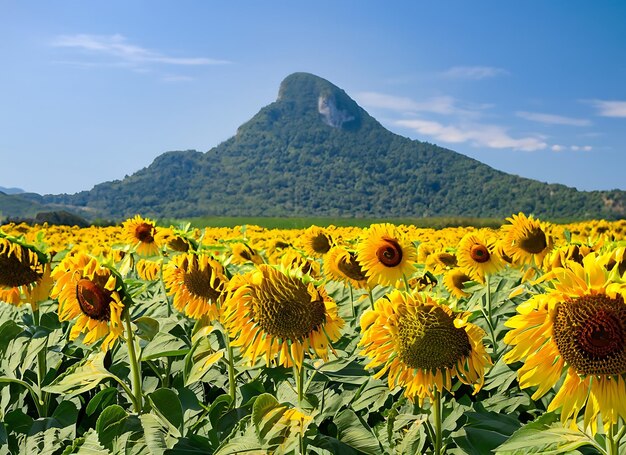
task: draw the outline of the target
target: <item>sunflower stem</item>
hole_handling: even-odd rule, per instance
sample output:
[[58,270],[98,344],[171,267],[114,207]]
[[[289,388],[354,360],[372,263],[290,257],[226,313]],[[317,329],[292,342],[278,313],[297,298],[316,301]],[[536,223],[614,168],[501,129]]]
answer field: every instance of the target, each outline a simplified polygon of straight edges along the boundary
[[[47,417],[48,399],[48,394],[42,391],[43,383],[44,382],[47,370],[47,342],[37,354],[37,383],[39,390],[39,397],[35,400],[39,402],[36,404],[40,417]],[[36,331],[40,324],[40,313],[38,304],[34,303],[31,306],[33,314],[33,321]]]
[[303,388],[304,382],[304,367],[302,364],[299,368],[294,364],[293,368],[294,380],[295,380],[298,399],[298,406],[302,407],[303,396],[304,396],[303,392],[304,386]]
[[410,288],[408,280],[405,273],[402,274],[406,292],[408,293],[410,292]]
[[619,424],[611,425],[608,433],[606,437],[608,451],[607,452],[608,455],[619,455],[620,441],[624,434],[624,430],[626,427],[623,427],[616,435],[617,425]]
[[131,324],[130,313],[127,307],[125,314],[125,319],[127,335],[126,339],[128,350],[132,379],[132,392],[134,409],[139,415],[142,411],[142,404],[143,400],[142,389],[141,366],[140,361],[137,357],[135,349],[135,340]]
[[353,293],[353,288],[351,283],[349,283],[350,302],[351,304],[352,317],[354,320],[356,316],[355,311]]
[[434,442],[434,455],[442,455],[442,434],[441,403],[441,394],[439,390],[435,390],[434,393],[433,405],[434,419],[435,441]]
[[233,349],[231,345],[228,333],[224,329],[224,337],[227,349],[228,357],[228,364],[229,386],[229,395],[231,398],[231,407],[235,407],[236,397],[236,378],[234,366],[234,354]]
[[491,289],[489,275],[486,275],[485,280],[486,278],[487,294],[486,292],[487,304],[487,320],[491,339],[494,358],[497,359],[498,357],[498,350],[493,321],[492,308]]
[[371,306],[371,309],[374,310],[374,300],[372,292],[372,288],[368,286],[368,293]]

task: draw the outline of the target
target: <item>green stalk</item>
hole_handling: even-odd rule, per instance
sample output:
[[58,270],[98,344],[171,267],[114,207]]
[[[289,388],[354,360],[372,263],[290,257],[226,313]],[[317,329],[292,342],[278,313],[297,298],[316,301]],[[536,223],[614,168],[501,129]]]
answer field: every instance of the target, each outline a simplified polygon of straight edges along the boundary
[[352,313],[352,317],[353,319],[356,317],[354,303],[353,292],[353,288],[351,283],[349,283],[350,300]]
[[228,334],[224,333],[227,347],[228,357],[228,364],[229,386],[229,395],[232,400],[230,405],[234,407],[236,402],[236,381],[234,365],[234,354],[232,346],[231,346]]
[[368,293],[370,301],[372,311],[374,308],[374,300],[372,292],[372,288],[368,286]]
[[130,313],[128,309],[126,309],[124,318],[125,318],[127,334],[126,338],[129,356],[130,365],[132,377],[132,388],[133,402],[135,410],[138,414],[142,412],[142,406],[143,400],[142,389],[141,366],[136,354],[135,347],[135,340],[131,324]]
[[[47,343],[37,354],[37,384],[40,392],[39,403],[37,406],[40,417],[47,417],[48,405],[48,394],[42,391],[42,389],[47,370]],[[40,326],[40,314],[38,304],[32,304],[31,306],[33,314],[33,320],[35,329]]]
[[492,346],[494,358],[497,359],[498,357],[498,351],[497,344],[492,316],[492,306],[489,275],[485,276],[487,287],[487,320],[491,338],[492,342]]
[[434,427],[435,432],[434,451],[434,455],[442,455],[442,432],[441,409],[441,394],[439,390],[435,390],[433,403],[432,403],[434,415]]

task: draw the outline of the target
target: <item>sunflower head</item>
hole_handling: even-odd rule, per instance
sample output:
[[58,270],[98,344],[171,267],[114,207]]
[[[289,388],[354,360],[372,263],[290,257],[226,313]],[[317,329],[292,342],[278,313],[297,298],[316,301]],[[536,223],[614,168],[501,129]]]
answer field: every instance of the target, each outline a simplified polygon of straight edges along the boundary
[[574,261],[568,261],[565,268],[556,268],[538,280],[545,283],[547,292],[533,297],[518,307],[518,314],[507,321],[506,325],[513,328],[505,335],[504,342],[514,346],[505,357],[506,362],[525,361],[524,365],[518,370],[521,388],[537,386],[533,399],[538,399],[558,383],[565,373],[565,380],[550,404],[548,410],[562,409],[561,418],[564,423],[575,418],[585,406],[584,424],[595,433],[597,417],[601,415],[606,429],[616,423],[619,418],[626,419],[626,410],[621,401],[613,398],[626,395],[626,286],[611,272],[607,270],[598,256],[592,253],[584,257],[581,264]]
[[121,318],[124,307],[123,299],[124,295],[121,280],[111,269],[103,265],[95,258],[81,253],[66,257],[55,269],[52,274],[55,284],[50,296],[59,300],[58,314],[61,321],[74,320],[69,339],[74,340],[81,334],[85,335],[83,340],[85,344],[90,344],[103,339],[102,350],[108,350],[119,336],[124,332]]
[[467,315],[456,313],[446,306],[440,305],[427,294],[408,295],[394,289],[392,293],[376,302],[373,310],[366,311],[361,320],[362,341],[358,344],[363,347],[362,353],[371,359],[368,368],[383,367],[374,375],[379,378],[388,372],[388,385],[392,389],[399,385],[405,388],[405,395],[413,401],[416,397],[421,403],[425,397],[433,397],[434,391],[450,390],[452,386],[452,379],[456,377],[463,383],[474,385],[474,390],[478,391],[483,384],[485,370],[492,362],[482,343],[484,332],[478,327],[466,321]]
[[457,254],[459,266],[467,272],[473,280],[484,282],[485,276],[497,272],[503,265],[495,250],[494,242],[490,241],[484,234],[479,232],[475,233],[470,232],[463,237],[459,243],[457,250]]
[[263,260],[261,256],[251,247],[245,243],[241,242],[236,242],[231,245],[231,255],[230,259],[232,263],[239,264],[244,264],[250,262],[257,264],[262,264]]
[[507,256],[511,258],[514,263],[519,264],[533,264],[540,267],[545,256],[553,248],[553,240],[550,231],[549,225],[541,222],[531,216],[529,217],[520,212],[518,215],[514,215],[506,220],[511,223],[502,227],[505,237],[504,249]]
[[303,248],[306,254],[312,257],[322,257],[333,247],[333,240],[329,233],[325,229],[315,226],[311,226],[304,232],[302,241],[303,243]]
[[48,294],[52,286],[52,281],[50,275],[50,266],[48,256],[33,246],[28,244],[17,238],[0,233],[0,300],[16,305],[29,301],[34,308],[40,302],[48,298]]
[[323,268],[326,278],[332,280],[349,283],[354,288],[365,288],[367,283],[367,277],[357,259],[356,253],[348,250],[341,246],[334,246],[324,258],[324,264]]
[[169,295],[174,295],[173,305],[176,309],[195,319],[199,319],[205,316],[212,320],[219,320],[220,305],[225,296],[225,292],[228,282],[221,264],[204,254],[187,253],[175,256],[163,269],[163,279]]
[[253,362],[259,357],[264,356],[267,364],[302,367],[305,353],[310,352],[323,359],[327,359],[330,341],[338,339],[343,320],[338,316],[336,305],[321,286],[319,287],[307,279],[266,265],[260,265],[258,269],[243,276],[235,283],[224,305],[224,323],[234,340],[232,345],[241,347],[243,355]]
[[465,297],[469,297],[470,294],[464,290],[464,284],[473,280],[463,269],[457,268],[449,271],[445,273],[443,282],[445,287],[450,293],[450,294],[459,299]]
[[359,242],[357,249],[357,255],[358,261],[371,284],[392,285],[405,276],[408,278],[412,273],[416,255],[414,246],[399,229],[390,224],[373,224],[363,235]]
[[159,253],[159,245],[156,240],[157,230],[155,222],[149,219],[136,215],[135,217],[125,221],[122,226],[124,241],[132,246],[138,254],[146,256],[155,255]]
[[457,255],[453,252],[449,251],[446,249],[441,249],[434,251],[427,257],[425,262],[426,268],[436,274],[439,274],[454,268],[458,266],[458,262]]

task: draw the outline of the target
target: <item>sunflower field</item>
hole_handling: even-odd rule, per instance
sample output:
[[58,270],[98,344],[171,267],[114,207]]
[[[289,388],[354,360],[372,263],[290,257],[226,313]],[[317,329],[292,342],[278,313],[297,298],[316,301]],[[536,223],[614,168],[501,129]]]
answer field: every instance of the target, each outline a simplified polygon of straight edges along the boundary
[[626,444],[626,221],[592,221],[558,226],[521,213],[511,216],[500,229],[457,228],[428,229],[382,223],[363,228],[312,226],[306,229],[264,229],[257,226],[193,229],[188,225],[163,227],[139,215],[118,226],[82,228],[7,224],[0,227],[0,454],[345,454],[625,454]]

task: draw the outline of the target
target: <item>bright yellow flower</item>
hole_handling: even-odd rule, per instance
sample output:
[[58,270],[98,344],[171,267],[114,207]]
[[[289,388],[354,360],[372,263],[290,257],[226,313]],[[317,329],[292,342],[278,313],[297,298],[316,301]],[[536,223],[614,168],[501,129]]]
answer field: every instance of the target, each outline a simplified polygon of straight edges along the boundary
[[515,264],[533,264],[537,266],[541,266],[543,260],[547,253],[552,249],[553,241],[549,232],[549,226],[532,217],[528,217],[521,212],[518,214],[506,219],[511,223],[501,227],[505,236],[504,245],[504,251],[508,257],[512,259]]
[[500,259],[495,251],[495,247],[493,243],[489,241],[483,233],[478,232],[466,234],[461,240],[457,249],[457,256],[459,266],[468,273],[473,280],[477,281],[484,282],[486,275],[490,275],[496,272],[503,267],[503,263]]
[[338,340],[344,321],[338,316],[336,304],[327,294],[322,286],[318,287],[312,282],[307,283],[302,279],[267,265],[260,265],[257,269],[238,278],[231,287],[231,291],[224,305],[223,322],[233,340],[231,345],[240,347],[243,355],[253,363],[260,357],[264,357],[267,365],[275,364],[287,367],[294,365],[301,369],[305,353],[314,354],[318,357],[327,360],[331,342]]
[[159,245],[154,238],[157,234],[157,229],[154,221],[140,217],[138,214],[135,217],[125,221],[122,226],[123,230],[123,240],[134,247],[137,253],[144,256],[151,256],[159,253]]
[[56,281],[50,296],[58,299],[59,305],[58,309],[59,321],[75,320],[70,333],[70,340],[76,339],[81,333],[85,334],[83,342],[88,345],[104,338],[102,345],[103,350],[108,350],[119,336],[124,333],[121,316],[124,309],[122,289],[115,274],[108,268],[99,263],[96,258],[80,253],[75,256],[66,257],[53,271],[52,276]]
[[474,324],[467,322],[468,314],[456,313],[446,306],[438,304],[427,294],[408,295],[395,289],[391,294],[376,301],[373,309],[367,310],[361,318],[361,328],[362,338],[359,345],[363,347],[362,353],[370,358],[367,368],[383,367],[375,374],[376,379],[388,374],[388,385],[390,389],[400,386],[405,388],[405,395],[412,400],[418,399],[420,405],[426,397],[433,399],[434,391],[452,390],[452,378],[457,378],[463,383],[474,386],[475,393],[483,386],[485,370],[492,362],[482,343],[485,332]]
[[594,253],[585,256],[582,265],[570,260],[565,268],[557,268],[542,277],[542,281],[549,282],[548,293],[535,296],[517,308],[518,314],[504,324],[513,329],[505,335],[504,341],[514,347],[504,358],[508,362],[525,361],[518,373],[521,388],[538,387],[531,398],[538,399],[556,385],[565,374],[565,380],[547,409],[551,411],[561,408],[561,420],[565,422],[576,419],[580,411],[585,407],[584,426],[597,433],[597,418],[600,414],[606,429],[621,419],[626,419],[626,401],[618,397],[626,396],[626,286],[618,281],[616,273],[607,271]]
[[333,245],[333,240],[326,230],[320,227],[314,226],[310,226],[303,234],[303,248],[306,254],[312,257],[322,257],[330,250]]
[[449,271],[445,273],[443,282],[445,287],[450,293],[450,294],[459,299],[465,297],[469,297],[470,294],[464,290],[464,283],[472,281],[472,278],[465,273],[462,269],[457,268]]
[[349,283],[352,287],[357,289],[366,287],[367,283],[367,278],[356,258],[356,254],[347,250],[343,247],[339,246],[334,246],[324,258],[324,264],[323,268],[326,278],[332,280]]

